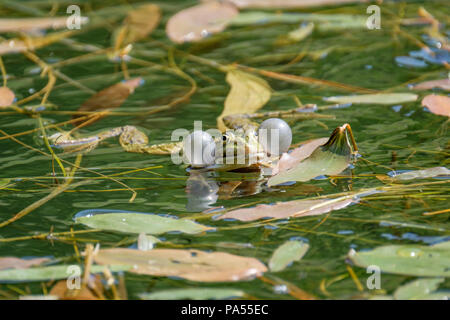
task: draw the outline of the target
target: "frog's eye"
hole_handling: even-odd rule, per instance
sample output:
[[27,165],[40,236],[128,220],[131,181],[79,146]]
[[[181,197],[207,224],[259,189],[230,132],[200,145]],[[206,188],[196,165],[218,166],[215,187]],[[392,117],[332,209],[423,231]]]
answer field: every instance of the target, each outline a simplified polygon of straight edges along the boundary
[[225,143],[226,142],[228,138],[226,137],[228,136],[224,135],[223,134],[222,139]]
[[185,160],[194,167],[201,167],[213,164],[214,160],[215,150],[215,144],[214,140],[211,135],[206,132],[199,130],[192,133],[185,138],[183,142],[183,148]]
[[263,147],[266,152],[272,155],[276,155],[276,156],[288,151],[292,141],[292,133],[291,129],[287,123],[283,120],[278,118],[271,118],[262,122],[258,130],[259,142]]

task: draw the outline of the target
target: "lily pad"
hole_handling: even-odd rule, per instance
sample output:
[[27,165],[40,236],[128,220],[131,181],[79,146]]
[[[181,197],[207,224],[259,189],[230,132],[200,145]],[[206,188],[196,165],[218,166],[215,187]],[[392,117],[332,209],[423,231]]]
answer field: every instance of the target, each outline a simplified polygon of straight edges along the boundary
[[430,246],[400,245],[391,245],[378,247],[370,251],[358,252],[352,249],[348,254],[349,259],[356,265],[365,268],[371,265],[375,265],[379,267],[382,272],[415,276],[446,277],[450,276],[450,241],[448,241]]
[[149,293],[144,293],[139,295],[140,298],[146,300],[203,300],[212,299],[219,300],[242,297],[245,293],[243,291],[235,289],[219,288],[190,288],[186,289],[177,289],[165,290]]
[[[14,269],[0,270],[0,282],[21,281],[41,281],[54,280],[65,279],[73,274],[70,270],[73,265],[57,265],[55,266],[36,267],[25,269]],[[128,264],[123,264],[119,266],[109,265],[108,267],[111,271],[115,272],[120,271],[125,271],[131,268]],[[90,273],[101,273],[106,268],[103,266],[96,265],[91,266]],[[80,271],[82,268],[80,265]]]
[[192,281],[209,282],[215,282],[247,280],[263,274],[267,269],[265,265],[255,258],[244,257],[222,252],[205,252],[197,250],[165,249],[155,249],[148,251],[142,251],[130,249],[116,248],[101,250],[93,257],[96,263],[103,265],[131,264],[134,267],[128,272],[157,276],[167,276],[178,277]]
[[280,271],[284,269],[291,263],[295,261],[298,261],[305,255],[309,248],[309,245],[306,243],[301,241],[297,241],[288,241],[283,244],[275,250],[269,262],[269,268],[272,272],[276,272]]
[[339,96],[324,98],[325,101],[330,102],[342,104],[351,103],[358,104],[377,104],[388,105],[416,101],[418,97],[416,94],[408,93],[381,93],[379,94],[369,94],[359,95],[343,96]]
[[98,214],[90,216],[76,218],[76,222],[86,225],[92,228],[130,233],[160,234],[175,231],[177,231],[192,234],[200,233],[208,230],[212,230],[213,228],[202,225],[187,219],[179,219],[157,216],[159,215],[140,213],[126,212],[124,213],[110,213]]

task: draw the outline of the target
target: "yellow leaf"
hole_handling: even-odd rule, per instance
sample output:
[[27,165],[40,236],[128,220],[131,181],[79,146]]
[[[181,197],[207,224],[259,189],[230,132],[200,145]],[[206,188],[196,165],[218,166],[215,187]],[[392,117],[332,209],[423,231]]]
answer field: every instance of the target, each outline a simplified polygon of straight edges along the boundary
[[251,74],[237,70],[231,70],[227,72],[226,81],[231,85],[231,89],[225,101],[223,112],[217,119],[218,130],[225,131],[226,127],[222,119],[226,116],[234,114],[250,114],[255,112],[265,105],[271,97],[271,89],[268,83],[264,80]]

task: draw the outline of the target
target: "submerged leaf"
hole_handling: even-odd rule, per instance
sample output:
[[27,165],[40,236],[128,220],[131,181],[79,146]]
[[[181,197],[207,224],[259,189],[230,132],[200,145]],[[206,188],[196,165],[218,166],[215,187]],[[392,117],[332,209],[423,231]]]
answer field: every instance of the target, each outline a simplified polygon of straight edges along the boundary
[[114,264],[130,264],[134,266],[128,272],[157,276],[167,276],[178,277],[193,281],[210,282],[233,281],[250,279],[254,277],[262,275],[267,269],[261,262],[254,258],[244,257],[222,252],[205,252],[197,250],[165,249],[156,249],[145,252],[131,249],[114,248],[110,249],[101,250],[93,257],[96,263],[105,265]]
[[[297,163],[291,168],[280,171],[269,179],[267,183],[269,187],[291,181],[296,181],[305,182],[321,175],[337,175],[347,168],[351,161],[351,157],[352,151],[347,136],[345,126],[343,126],[335,129],[328,140],[324,145],[318,146],[307,158],[302,161]],[[322,141],[314,140],[314,143],[308,146],[305,150],[309,152],[312,148]],[[301,154],[304,152],[297,151]]]
[[341,4],[362,2],[366,0],[225,0],[234,4],[239,8],[301,8],[315,6],[323,6],[337,4]]
[[[142,78],[138,77],[130,80],[120,82],[102,90],[94,95],[82,104],[83,105],[77,110],[81,112],[86,112],[101,111],[113,109],[120,107],[128,97],[142,82]],[[74,122],[73,125],[78,125],[82,122]],[[80,117],[79,115],[72,116],[74,119]],[[105,116],[98,116],[98,118],[96,121]],[[93,120],[90,124],[95,122]]]
[[357,252],[352,249],[348,254],[349,259],[356,265],[365,268],[371,265],[375,265],[379,267],[382,272],[415,276],[429,276],[446,277],[450,276],[450,241],[445,242],[429,246],[401,245],[391,245],[378,247],[370,251]]
[[90,216],[76,218],[76,222],[81,223],[90,227],[99,229],[116,231],[128,233],[133,233],[158,234],[176,231],[192,234],[198,233],[214,229],[197,223],[191,220],[185,219],[179,219],[157,216],[159,215],[151,214],[126,212],[124,213],[110,213],[98,214]]
[[223,111],[217,119],[217,125],[219,130],[224,131],[227,129],[223,121],[224,117],[235,114],[250,114],[255,112],[265,105],[269,100],[271,96],[271,89],[269,85],[265,80],[251,74],[237,70],[231,70],[227,72],[226,81],[230,84],[231,89],[225,101]]
[[197,5],[183,10],[177,13],[168,20],[166,27],[166,32],[168,36],[173,42],[178,43],[197,41],[201,40],[211,34],[220,32],[225,29],[233,17],[238,16],[238,11],[234,6],[227,3],[215,2],[210,2]]
[[416,101],[418,96],[416,94],[408,93],[380,93],[378,94],[369,94],[359,95],[343,96],[339,96],[324,98],[325,101],[330,102],[342,104],[351,103],[359,104],[357,103],[366,104],[382,104],[387,105],[401,103]]
[[288,241],[276,249],[271,258],[269,262],[269,269],[273,272],[281,271],[287,267],[291,262],[298,261],[305,255],[309,248],[309,246],[307,243],[300,241]]
[[309,200],[307,199],[297,200],[285,202],[278,202],[272,205],[261,204],[255,207],[233,210],[226,213],[217,218],[218,220],[227,219],[236,219],[242,221],[252,221],[265,218],[270,218],[283,219],[291,217],[299,217],[317,215],[323,214],[334,210],[338,210],[344,208],[357,201],[354,197],[345,196],[340,198],[328,199]]
[[425,279],[419,279],[408,283],[396,289],[394,293],[394,298],[398,300],[448,300],[450,296],[450,292],[434,292],[445,279],[441,278],[428,279],[424,278]]
[[15,97],[15,96],[12,90],[5,86],[1,87],[0,88],[0,109],[3,108],[8,107],[13,104]]
[[434,168],[430,168],[421,170],[416,170],[402,173],[394,176],[395,180],[408,180],[420,178],[422,179],[426,178],[430,178],[438,176],[450,176],[450,170],[445,167],[432,167]]
[[450,89],[450,79],[441,79],[439,80],[435,80],[427,81],[414,85],[413,88],[415,90],[427,90],[435,88],[440,88],[444,90],[449,91]]
[[422,105],[426,107],[433,113],[437,115],[441,115],[445,116],[450,117],[450,98],[446,96],[438,95],[427,95],[422,101]]
[[0,270],[4,269],[8,269],[12,268],[17,269],[21,269],[28,268],[32,266],[42,264],[42,263],[50,261],[50,259],[48,258],[42,258],[26,259],[22,259],[14,257],[0,257]]
[[[25,269],[16,269],[0,270],[0,282],[21,281],[41,281],[54,280],[65,279],[74,273],[71,271],[74,265],[58,265],[56,266],[36,267]],[[131,268],[129,265],[122,264],[119,266],[108,265],[109,270],[116,272],[119,271],[125,271]],[[91,266],[90,273],[102,273],[106,266],[98,266],[93,265],[95,266]],[[80,270],[82,269],[80,265]]]
[[114,47],[117,49],[140,40],[146,37],[158,26],[161,16],[161,11],[158,5],[154,4],[146,4],[140,6],[133,10],[129,11],[125,19],[122,27],[118,30],[117,35],[114,40]]
[[[68,17],[50,17],[46,18],[26,18],[0,19],[0,32],[24,32],[37,31],[45,29],[58,29],[67,28]],[[84,24],[88,22],[88,17],[80,17],[80,25]]]
[[140,298],[146,300],[205,300],[209,299],[222,300],[226,299],[242,297],[245,293],[243,291],[235,289],[219,288],[189,288],[187,289],[173,289],[165,290],[149,293],[144,293],[139,295]]

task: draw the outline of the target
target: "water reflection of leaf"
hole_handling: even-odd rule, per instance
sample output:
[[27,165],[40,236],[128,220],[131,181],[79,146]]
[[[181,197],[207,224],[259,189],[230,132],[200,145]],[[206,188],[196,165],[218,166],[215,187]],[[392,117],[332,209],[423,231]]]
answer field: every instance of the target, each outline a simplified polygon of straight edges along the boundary
[[395,176],[393,177],[397,180],[402,180],[421,179],[430,178],[440,176],[450,176],[450,170],[445,167],[432,167],[434,168],[430,168],[421,170],[416,170],[402,173]]
[[197,250],[165,249],[156,249],[146,252],[130,249],[114,248],[110,249],[100,250],[94,258],[95,262],[102,265],[119,264],[126,264],[135,266],[128,272],[157,276],[174,276],[193,281],[210,282],[219,282],[245,280],[261,275],[268,269],[260,261],[254,258],[244,257],[222,252],[205,252]]

